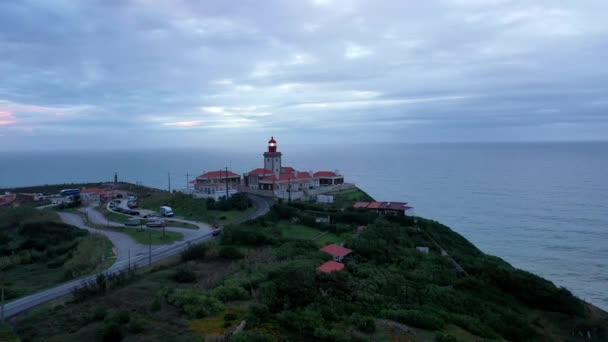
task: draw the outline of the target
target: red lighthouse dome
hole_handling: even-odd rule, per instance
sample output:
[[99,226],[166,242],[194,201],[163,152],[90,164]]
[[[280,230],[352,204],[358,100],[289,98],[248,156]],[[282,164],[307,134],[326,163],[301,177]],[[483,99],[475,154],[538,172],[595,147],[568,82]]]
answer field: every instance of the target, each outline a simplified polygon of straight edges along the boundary
[[277,143],[273,136],[268,142],[268,152],[274,153],[277,152]]

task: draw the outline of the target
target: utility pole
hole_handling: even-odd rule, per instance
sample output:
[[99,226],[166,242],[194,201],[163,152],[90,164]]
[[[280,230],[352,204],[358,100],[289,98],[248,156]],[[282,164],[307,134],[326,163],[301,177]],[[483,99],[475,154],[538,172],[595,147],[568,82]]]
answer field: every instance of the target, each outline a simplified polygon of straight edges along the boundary
[[4,322],[4,287],[3,285],[1,289],[0,304],[0,322]]
[[168,172],[168,190],[170,194],[171,192],[171,185],[170,172]]
[[187,173],[186,176],[186,188],[188,191],[189,187],[189,173]]
[[225,168],[226,173],[225,177],[226,185],[226,201],[227,201],[229,196],[228,193],[229,193],[228,188],[228,167]]
[[151,228],[148,228],[149,234],[149,266],[151,266]]

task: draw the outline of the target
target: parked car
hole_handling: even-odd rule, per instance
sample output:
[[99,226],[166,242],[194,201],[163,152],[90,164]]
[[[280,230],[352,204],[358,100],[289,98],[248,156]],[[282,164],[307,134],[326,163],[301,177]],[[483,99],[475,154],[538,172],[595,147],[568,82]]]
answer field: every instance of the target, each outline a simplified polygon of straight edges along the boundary
[[161,206],[160,209],[160,213],[162,216],[169,217],[173,217],[174,215],[174,214],[171,207],[165,206]]
[[125,213],[129,215],[139,216],[140,214],[140,212],[135,210],[126,210]]
[[219,236],[221,234],[222,230],[221,228],[214,228],[212,232],[212,236]]
[[121,207],[117,207],[113,210],[120,213],[126,213],[127,210],[129,210]]
[[151,219],[146,222],[146,226],[149,227],[164,227],[165,225],[165,224],[164,220],[160,219]]
[[128,220],[127,220],[124,225],[127,226],[140,226],[141,224],[141,219],[137,218],[132,218]]
[[152,213],[145,215],[144,218],[162,218],[162,216],[158,213]]
[[132,208],[136,208],[138,207],[137,202],[128,202],[127,205],[129,208],[134,209]]

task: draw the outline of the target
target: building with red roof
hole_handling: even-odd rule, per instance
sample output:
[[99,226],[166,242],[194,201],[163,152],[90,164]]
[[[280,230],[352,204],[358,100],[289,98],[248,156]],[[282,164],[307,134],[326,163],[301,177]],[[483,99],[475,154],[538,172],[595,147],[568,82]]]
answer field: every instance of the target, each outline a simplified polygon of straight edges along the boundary
[[413,207],[409,206],[408,203],[400,202],[357,202],[353,204],[353,208],[358,209],[363,209],[373,211],[379,213],[383,215],[394,216],[407,216],[411,214],[413,215]]
[[335,244],[330,244],[320,249],[320,251],[327,253],[333,256],[335,262],[336,261],[341,261],[345,258],[344,257],[353,252],[351,250]]
[[241,183],[240,175],[228,170],[219,170],[215,171],[209,171],[202,174],[195,178],[193,182],[195,191],[204,197],[212,197],[217,200],[222,197],[230,196],[237,192],[237,188]]
[[4,195],[0,195],[0,206],[8,206],[6,207],[12,206],[16,204],[16,200],[17,196],[16,194],[10,194],[8,193]]
[[243,191],[249,192],[286,199],[293,199],[316,198],[317,195],[328,192],[338,190],[344,183],[344,177],[336,172],[330,171],[319,171],[314,173],[311,171],[299,171],[291,166],[282,166],[282,154],[278,149],[278,144],[273,136],[268,142],[267,151],[263,153],[264,163],[264,168],[257,168],[243,174],[243,186],[239,188]]
[[345,266],[344,264],[331,260],[330,260],[318,267],[317,270],[324,273],[329,273],[338,271],[342,270]]
[[315,172],[313,176],[318,179],[319,179],[319,182],[320,186],[324,186],[339,185],[344,183],[344,177],[336,172],[332,171],[317,171],[319,172]]

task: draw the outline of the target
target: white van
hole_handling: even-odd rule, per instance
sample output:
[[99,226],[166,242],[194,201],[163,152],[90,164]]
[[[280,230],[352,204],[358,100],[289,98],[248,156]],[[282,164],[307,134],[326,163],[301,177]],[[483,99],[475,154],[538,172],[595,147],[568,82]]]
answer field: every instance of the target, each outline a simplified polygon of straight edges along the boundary
[[165,206],[161,206],[160,209],[160,213],[162,216],[169,217],[173,217],[174,215],[171,207]]

